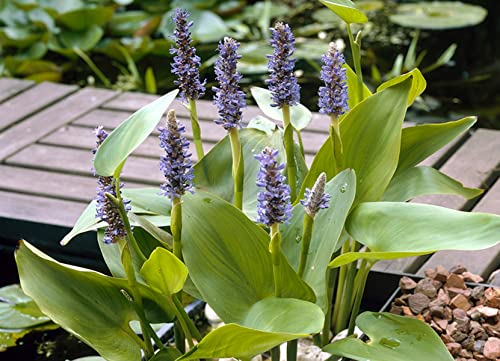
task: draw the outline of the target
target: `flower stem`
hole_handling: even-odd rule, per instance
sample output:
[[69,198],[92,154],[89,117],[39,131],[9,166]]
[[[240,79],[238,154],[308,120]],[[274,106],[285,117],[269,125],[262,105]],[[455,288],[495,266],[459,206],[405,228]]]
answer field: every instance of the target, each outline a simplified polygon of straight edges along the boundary
[[237,208],[241,210],[243,205],[243,192],[244,170],[244,162],[242,152],[242,148],[241,143],[239,137],[239,132],[237,128],[231,128],[229,132],[232,154],[232,171],[234,187],[234,204]]
[[325,321],[323,327],[321,338],[321,346],[324,346],[329,343],[332,318],[332,310],[333,304],[332,306],[333,299],[334,287],[338,277],[339,272],[338,267],[334,269],[328,269],[327,272],[326,284],[327,288],[326,292],[327,296],[327,313],[325,316]]
[[173,238],[173,252],[176,257],[180,260],[182,260],[182,247],[181,243],[182,221],[182,206],[180,198],[174,198],[172,202],[171,219],[171,230]]
[[356,294],[355,299],[351,313],[349,322],[348,335],[353,334],[355,326],[355,321],[359,312],[360,307],[364,292],[368,275],[370,271],[372,264],[370,264],[364,259],[361,264],[359,271],[360,278],[356,288]]
[[297,360],[298,340],[292,340],[287,342],[287,361],[295,361]]
[[282,289],[279,271],[280,267],[281,255],[281,236],[279,230],[279,225],[276,223],[271,226],[271,240],[269,249],[270,249],[272,257],[273,268],[273,272],[275,288],[275,297],[282,297]]
[[192,348],[194,347],[193,339],[190,328],[188,326],[185,319],[182,314],[183,310],[182,304],[180,302],[176,296],[177,295],[173,295],[170,300],[176,316],[177,320],[178,323],[181,329],[183,334],[187,340],[189,347]]
[[204,155],[204,152],[201,137],[201,131],[198,118],[196,102],[194,99],[189,98],[189,106],[191,122],[192,129],[193,135],[193,142],[195,146],[198,161],[202,159]]
[[340,129],[339,119],[335,115],[331,115],[330,135],[330,139],[333,144],[333,148],[335,163],[335,174],[339,173],[343,168],[343,146],[341,138]]
[[300,130],[296,130],[296,133],[299,144],[299,148],[301,153],[304,158],[305,155],[304,147],[303,143],[303,140],[301,135],[301,131]]
[[290,109],[289,105],[285,104],[282,108],[284,127],[284,144],[286,153],[287,169],[287,174],[288,180],[290,187],[291,201],[294,202],[296,198],[297,189],[296,170],[294,151],[293,127],[290,121]]
[[[334,327],[334,332],[337,333],[342,330],[339,325],[339,321],[341,309],[342,301],[343,294],[347,270],[347,265],[345,265],[340,267],[335,303],[333,311],[332,323]],[[349,247],[349,242],[345,242],[342,248],[342,254],[348,251]]]
[[314,222],[314,220],[309,214],[305,213],[304,215],[303,228],[302,244],[299,264],[298,273],[299,277],[303,278],[311,241]]
[[271,357],[272,361],[280,361],[280,346],[277,346],[271,349]]
[[354,39],[351,28],[351,24],[347,24],[347,30],[352,53],[353,60],[355,71],[357,76],[358,84],[358,102],[361,102],[364,98],[363,86],[364,86],[363,82],[363,78],[361,64],[360,44],[358,38]]

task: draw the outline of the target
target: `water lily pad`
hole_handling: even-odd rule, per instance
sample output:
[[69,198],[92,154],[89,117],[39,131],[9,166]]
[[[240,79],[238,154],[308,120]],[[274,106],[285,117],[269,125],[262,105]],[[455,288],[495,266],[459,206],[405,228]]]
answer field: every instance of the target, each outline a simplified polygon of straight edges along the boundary
[[0,328],[5,329],[14,330],[12,329],[21,330],[49,322],[51,320],[42,313],[30,297],[24,294],[18,283],[0,288]]
[[390,20],[399,25],[419,29],[438,30],[442,30],[466,27],[476,25],[482,22],[485,18],[487,14],[487,10],[479,6],[467,4],[456,1],[448,2],[421,2],[413,4],[404,4],[399,6],[395,15],[390,16]]

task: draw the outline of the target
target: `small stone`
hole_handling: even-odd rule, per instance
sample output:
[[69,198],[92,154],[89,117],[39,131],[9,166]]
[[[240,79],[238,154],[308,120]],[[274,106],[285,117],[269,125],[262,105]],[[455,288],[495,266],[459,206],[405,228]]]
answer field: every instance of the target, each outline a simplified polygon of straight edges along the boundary
[[483,328],[487,334],[491,337],[500,337],[500,322],[496,323],[498,324],[491,325],[493,324],[483,323],[482,326]]
[[448,325],[448,320],[444,319],[439,319],[435,318],[434,321],[439,327],[440,328],[444,331],[445,331]]
[[390,313],[398,315],[402,315],[403,313],[402,307],[394,304],[392,305],[391,306]]
[[446,344],[454,342],[454,341],[451,337],[451,336],[445,333],[446,334],[442,334],[440,337],[443,342],[444,343]]
[[449,274],[449,273],[446,268],[441,265],[438,265],[435,270],[436,272],[436,276],[433,278],[443,283],[445,283]]
[[399,297],[395,299],[394,304],[398,306],[406,306],[407,304],[405,300],[400,297]]
[[496,308],[500,308],[500,288],[488,288],[484,293],[484,295],[486,299],[486,305],[490,307]]
[[478,300],[482,298],[484,296],[485,292],[483,287],[479,286],[472,288],[471,296],[473,299]]
[[475,310],[474,311],[470,313],[470,318],[475,321],[479,321],[481,318],[481,313],[479,311]]
[[473,351],[476,352],[482,353],[484,348],[485,342],[484,340],[477,340],[474,342]]
[[462,275],[463,278],[465,282],[480,283],[484,281],[484,280],[481,276],[473,274],[474,273],[468,272],[464,272]]
[[430,302],[429,298],[423,294],[419,293],[411,295],[408,299],[408,303],[411,310],[414,314],[419,314],[426,308],[427,308]]
[[[466,339],[461,342],[461,345],[463,349],[469,350],[473,350],[473,348],[475,340],[474,336],[468,336]],[[465,357],[469,357],[467,356],[462,356]],[[472,354],[471,355],[472,357]]]
[[459,308],[465,311],[469,310],[471,307],[471,306],[467,298],[463,295],[460,294],[456,296],[450,301],[450,306],[453,308]]
[[462,349],[460,344],[455,342],[450,343],[446,344],[446,346],[449,352],[454,356],[458,356],[461,350]]
[[468,317],[467,312],[462,309],[458,308],[457,308],[453,310],[453,316],[455,321],[462,320],[468,320]]
[[476,308],[478,309],[477,310],[483,317],[488,318],[492,318],[498,315],[499,311],[497,308],[495,308],[484,306],[480,306]]
[[466,267],[462,265],[456,265],[450,269],[450,273],[460,275],[467,271]]
[[413,316],[413,314],[411,310],[408,306],[402,306],[403,314],[405,316]]
[[492,360],[497,360],[500,356],[500,339],[495,337],[490,337],[486,342],[484,346],[483,353],[486,358]]
[[457,274],[453,273],[451,273],[447,278],[445,286],[449,288],[455,288],[462,289],[466,289],[465,283],[463,277]]
[[473,292],[469,289],[464,289],[452,287],[446,288],[448,295],[452,298],[459,294],[463,295],[468,298],[470,298],[472,293]]
[[424,271],[425,276],[431,279],[434,279],[436,277],[436,273],[437,274],[435,269],[429,268]]
[[474,353],[473,356],[474,356],[474,360],[477,361],[487,361],[486,357],[483,355],[479,353]]
[[433,284],[431,280],[427,279],[424,279],[417,283],[415,290],[415,293],[421,293],[432,299],[433,298],[435,297],[437,293],[437,289],[436,288]]
[[437,299],[443,302],[443,304],[449,304],[450,300],[450,298],[446,291],[442,289],[439,289],[437,296]]
[[429,310],[431,315],[434,317],[444,318],[444,307],[442,306],[429,306]]
[[472,357],[472,352],[469,351],[465,349],[462,349],[459,353],[458,355],[461,357],[468,359]]
[[214,325],[221,323],[222,321],[220,318],[211,307],[207,304],[205,306],[205,317],[206,317],[209,324],[213,326]]
[[399,282],[399,287],[404,291],[408,291],[412,290],[416,288],[417,284],[414,280],[408,277],[402,277]]

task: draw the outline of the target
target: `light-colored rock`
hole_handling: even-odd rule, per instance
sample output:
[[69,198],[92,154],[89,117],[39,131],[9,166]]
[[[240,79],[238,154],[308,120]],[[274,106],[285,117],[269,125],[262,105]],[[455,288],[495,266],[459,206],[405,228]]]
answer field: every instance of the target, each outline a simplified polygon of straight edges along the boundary
[[483,352],[484,356],[490,360],[498,360],[500,357],[500,339],[495,337],[490,337],[486,342],[484,346]]

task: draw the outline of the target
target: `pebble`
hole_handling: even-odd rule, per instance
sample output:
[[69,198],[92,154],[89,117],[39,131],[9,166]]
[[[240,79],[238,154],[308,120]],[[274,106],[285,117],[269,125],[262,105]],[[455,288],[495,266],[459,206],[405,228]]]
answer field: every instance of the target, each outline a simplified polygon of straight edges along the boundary
[[457,308],[461,309],[465,311],[469,310],[471,307],[471,306],[468,300],[464,295],[460,294],[458,295],[456,295],[450,302],[450,306],[453,308]]
[[423,310],[429,306],[430,300],[427,296],[421,293],[415,293],[408,298],[408,304],[411,310],[414,314],[420,314]]
[[417,284],[414,280],[408,277],[402,277],[399,282],[399,286],[402,290],[407,291],[412,290],[416,288]]
[[483,353],[486,358],[490,360],[498,360],[500,357],[500,338],[492,337],[490,337],[486,342],[484,346]]
[[479,306],[477,309],[478,312],[483,316],[487,318],[491,318],[497,316],[499,312],[498,308],[496,308],[485,306]]
[[464,278],[458,274],[452,273],[447,277],[447,278],[445,286],[449,288],[466,289]]

